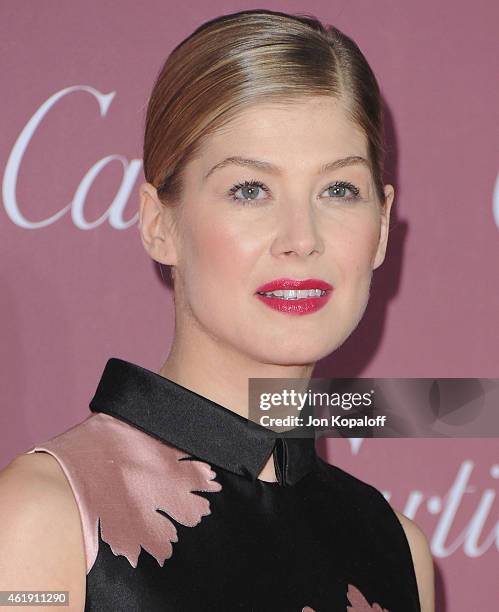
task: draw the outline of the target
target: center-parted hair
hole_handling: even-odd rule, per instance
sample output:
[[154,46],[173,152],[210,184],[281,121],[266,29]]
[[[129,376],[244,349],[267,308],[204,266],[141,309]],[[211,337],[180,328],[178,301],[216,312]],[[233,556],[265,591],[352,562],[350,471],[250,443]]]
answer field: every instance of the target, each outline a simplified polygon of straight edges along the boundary
[[225,125],[250,106],[263,102],[291,102],[313,96],[329,96],[339,101],[349,118],[365,135],[368,143],[368,156],[378,201],[384,204],[383,173],[385,151],[382,102],[376,77],[356,43],[332,25],[324,25],[313,16],[300,14],[294,15],[263,9],[254,9],[220,16],[201,25],[171,52],[160,71],[150,95],[145,122],[143,160],[145,179],[157,188],[160,199],[165,203],[177,204],[182,196],[183,170],[188,162],[195,157],[205,139]]

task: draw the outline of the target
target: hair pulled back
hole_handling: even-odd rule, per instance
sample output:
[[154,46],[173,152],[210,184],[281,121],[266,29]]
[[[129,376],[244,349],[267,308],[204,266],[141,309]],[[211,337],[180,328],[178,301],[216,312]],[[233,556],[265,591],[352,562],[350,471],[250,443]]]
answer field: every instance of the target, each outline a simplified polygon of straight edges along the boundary
[[349,118],[367,137],[368,156],[378,201],[384,204],[383,175],[385,150],[382,102],[376,77],[356,43],[332,25],[324,25],[313,16],[301,14],[294,15],[263,9],[254,9],[220,16],[201,25],[172,51],[158,74],[149,99],[145,121],[143,160],[145,179],[157,188],[162,203],[178,203],[182,196],[183,170],[188,162],[196,156],[205,139],[228,123],[250,105],[268,101],[291,102],[311,96],[330,96],[341,102]]

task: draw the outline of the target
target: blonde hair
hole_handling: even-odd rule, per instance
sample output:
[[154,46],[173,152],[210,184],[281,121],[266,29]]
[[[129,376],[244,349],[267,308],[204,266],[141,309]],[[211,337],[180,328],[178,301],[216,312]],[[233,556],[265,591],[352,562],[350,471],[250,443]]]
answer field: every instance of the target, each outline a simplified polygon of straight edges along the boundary
[[294,15],[263,9],[254,9],[220,16],[201,25],[170,53],[158,75],[149,99],[145,121],[143,157],[145,179],[155,186],[163,203],[179,203],[182,193],[183,179],[182,172],[188,162],[196,156],[204,140],[211,134],[224,126],[251,104],[270,101],[289,102],[309,96],[330,96],[340,101],[349,118],[367,136],[368,156],[378,201],[384,204],[383,171],[385,153],[382,102],[376,77],[356,43],[334,26],[324,25],[314,17],[301,14]]

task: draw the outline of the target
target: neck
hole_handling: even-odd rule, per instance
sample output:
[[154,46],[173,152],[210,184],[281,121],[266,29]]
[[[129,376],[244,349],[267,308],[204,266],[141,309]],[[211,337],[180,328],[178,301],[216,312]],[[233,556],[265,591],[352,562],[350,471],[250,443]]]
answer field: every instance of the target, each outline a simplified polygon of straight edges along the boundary
[[259,362],[216,339],[202,333],[194,333],[194,330],[183,330],[179,334],[176,327],[175,338],[168,356],[160,370],[159,374],[208,398],[248,419],[248,378],[291,378],[310,379],[315,363],[286,365]]

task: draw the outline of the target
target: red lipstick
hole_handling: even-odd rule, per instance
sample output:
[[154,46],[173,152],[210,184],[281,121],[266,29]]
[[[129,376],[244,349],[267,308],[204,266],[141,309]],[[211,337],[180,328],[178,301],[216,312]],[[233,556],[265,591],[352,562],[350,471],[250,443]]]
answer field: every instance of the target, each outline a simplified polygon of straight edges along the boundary
[[[334,286],[320,279],[311,279],[297,280],[286,278],[282,278],[273,280],[259,287],[256,291],[256,295],[263,303],[272,308],[281,312],[291,314],[307,314],[315,312],[324,306],[329,299]],[[304,291],[316,289],[316,295],[299,293]],[[271,292],[280,292],[276,295],[263,295]]]

